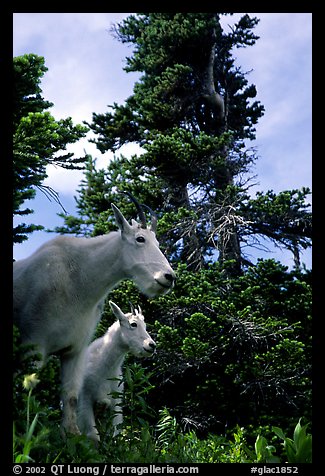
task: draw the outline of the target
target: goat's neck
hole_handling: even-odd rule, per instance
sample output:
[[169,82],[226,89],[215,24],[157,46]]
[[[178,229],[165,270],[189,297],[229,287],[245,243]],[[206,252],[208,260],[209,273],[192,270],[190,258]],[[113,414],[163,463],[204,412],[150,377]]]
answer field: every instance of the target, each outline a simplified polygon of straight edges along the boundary
[[84,255],[82,261],[85,263],[83,273],[84,279],[87,283],[87,288],[89,292],[101,299],[122,280],[127,278],[123,265],[123,258],[121,255],[121,249],[120,242],[121,238],[119,232],[112,232],[108,234],[98,237],[88,239],[84,241],[85,244],[82,251]]
[[120,324],[116,321],[108,330],[104,337],[105,353],[105,358],[103,359],[103,363],[107,369],[114,369],[120,373],[123,362],[126,355],[128,351],[128,347],[124,344],[121,337]]

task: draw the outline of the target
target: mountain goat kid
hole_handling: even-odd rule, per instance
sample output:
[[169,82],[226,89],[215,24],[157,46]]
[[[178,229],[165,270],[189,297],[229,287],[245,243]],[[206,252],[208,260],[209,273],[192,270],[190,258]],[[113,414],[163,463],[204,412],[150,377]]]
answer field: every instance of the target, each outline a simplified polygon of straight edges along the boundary
[[87,349],[82,385],[78,400],[78,425],[81,431],[91,439],[98,443],[100,439],[96,426],[94,412],[94,406],[96,402],[104,404],[114,412],[113,420],[114,436],[120,432],[118,427],[123,421],[121,396],[123,391],[122,366],[127,352],[139,357],[152,355],[155,351],[156,345],[146,330],[144,319],[140,308],[125,315],[114,302],[110,301],[110,306],[117,320],[107,331],[105,335],[92,342]]

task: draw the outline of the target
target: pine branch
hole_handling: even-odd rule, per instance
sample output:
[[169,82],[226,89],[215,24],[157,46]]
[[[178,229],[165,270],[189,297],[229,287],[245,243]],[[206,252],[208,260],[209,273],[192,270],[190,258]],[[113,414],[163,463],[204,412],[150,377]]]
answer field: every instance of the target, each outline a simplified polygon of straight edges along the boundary
[[65,214],[67,215],[67,212],[62,203],[60,200],[58,192],[55,191],[52,187],[43,185],[37,185],[36,188],[38,188],[47,198],[50,202],[52,202],[51,198],[57,203],[59,204]]

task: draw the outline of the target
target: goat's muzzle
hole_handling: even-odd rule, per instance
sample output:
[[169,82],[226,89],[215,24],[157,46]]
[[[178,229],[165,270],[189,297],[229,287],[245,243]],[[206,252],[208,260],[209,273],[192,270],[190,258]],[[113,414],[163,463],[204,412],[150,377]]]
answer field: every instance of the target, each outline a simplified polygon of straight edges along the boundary
[[155,353],[156,349],[156,343],[152,341],[148,345],[148,347],[143,347],[143,348],[147,353],[152,355],[153,354]]
[[174,273],[173,274],[169,273],[158,273],[155,277],[155,281],[163,288],[169,291],[174,287],[174,284],[176,277]]

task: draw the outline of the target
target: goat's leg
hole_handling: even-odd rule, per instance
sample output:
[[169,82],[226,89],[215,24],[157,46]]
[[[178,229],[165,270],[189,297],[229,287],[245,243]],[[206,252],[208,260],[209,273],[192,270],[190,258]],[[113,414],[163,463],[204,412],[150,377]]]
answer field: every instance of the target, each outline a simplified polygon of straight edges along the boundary
[[76,354],[69,354],[61,356],[61,374],[62,388],[61,399],[63,407],[62,432],[65,433],[80,434],[77,422],[77,409],[78,395],[81,387],[82,381],[84,358],[84,352]]
[[87,437],[91,439],[97,444],[100,440],[99,434],[96,425],[94,412],[93,403],[90,398],[86,396],[81,392],[78,403],[78,424],[79,428]]

